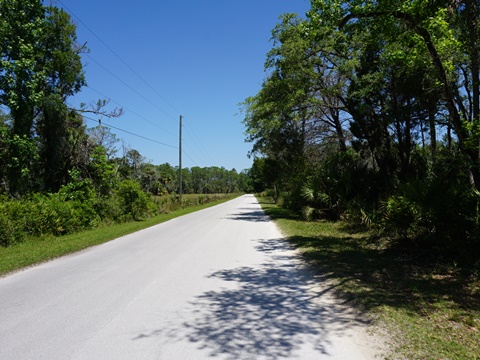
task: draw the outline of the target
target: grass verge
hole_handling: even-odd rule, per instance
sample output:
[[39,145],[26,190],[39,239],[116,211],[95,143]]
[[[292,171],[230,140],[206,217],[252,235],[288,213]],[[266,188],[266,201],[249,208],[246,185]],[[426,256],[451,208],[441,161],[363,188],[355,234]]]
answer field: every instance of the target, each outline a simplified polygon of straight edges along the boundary
[[447,264],[427,256],[420,256],[410,253],[407,248],[401,247],[390,239],[383,238],[371,232],[355,230],[340,222],[303,222],[295,214],[259,199],[266,213],[273,218],[287,237],[303,254],[321,275],[336,285],[337,295],[371,315],[385,328],[395,345],[389,359],[480,359],[480,275],[478,269],[460,269],[454,264]]
[[206,204],[192,206],[171,212],[167,214],[161,214],[142,221],[130,222],[105,226],[73,234],[58,237],[52,236],[47,236],[35,238],[30,238],[23,242],[7,247],[0,247],[0,276],[25,267],[46,261],[96,245],[101,244],[125,235],[150,227],[177,217],[210,207],[232,199],[238,195],[233,196],[227,196],[222,199]]

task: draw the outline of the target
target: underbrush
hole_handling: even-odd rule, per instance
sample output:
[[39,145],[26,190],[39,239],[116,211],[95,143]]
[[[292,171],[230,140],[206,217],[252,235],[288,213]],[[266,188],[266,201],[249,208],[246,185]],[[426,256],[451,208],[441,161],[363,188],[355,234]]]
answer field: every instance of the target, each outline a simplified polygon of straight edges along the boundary
[[334,285],[338,296],[361,309],[386,326],[395,344],[391,359],[480,359],[480,262],[459,264],[446,257],[438,257],[436,253],[425,251],[420,253],[406,244],[403,240],[381,236],[376,232],[364,228],[352,227],[344,222],[314,221],[306,222],[294,213],[264,201],[262,205],[267,214],[275,220],[291,242],[299,249],[315,270]]
[[[203,195],[201,200],[194,200],[195,196],[191,195],[186,196],[184,201],[180,201],[179,207],[175,210],[147,217],[139,221],[123,221],[116,223],[101,222],[94,228],[60,236],[49,233],[37,236],[23,234],[22,241],[12,243],[8,246],[0,246],[0,275],[34,264],[52,259],[67,254],[84,249],[88,247],[106,242],[127,234],[152,226],[171,219],[180,216],[209,207],[234,198],[239,195],[229,194],[220,194],[213,196],[209,196],[207,200]],[[19,231],[12,227],[10,229],[11,232]],[[2,222],[2,217],[0,217],[0,226],[4,225]],[[188,205],[201,202],[203,204]],[[4,232],[0,232],[0,238]]]
[[185,194],[180,197],[176,194],[169,194],[171,195],[153,196],[152,200],[155,205],[155,207],[159,213],[167,213],[178,210],[184,208],[193,206],[204,205],[224,199],[226,196],[231,198],[241,195],[239,194]]
[[71,234],[101,226],[148,219],[159,214],[163,214],[194,206],[207,204],[227,198],[233,198],[235,194],[191,195],[186,195],[180,198],[176,195],[168,195],[157,197],[151,197],[145,193],[137,182],[130,180],[121,181],[118,186],[107,195],[97,192],[90,180],[86,179],[75,178],[75,172],[73,181],[63,187],[56,193],[36,194],[20,199],[15,199],[4,197],[0,199],[0,247],[8,247],[20,243],[29,237],[60,236]]

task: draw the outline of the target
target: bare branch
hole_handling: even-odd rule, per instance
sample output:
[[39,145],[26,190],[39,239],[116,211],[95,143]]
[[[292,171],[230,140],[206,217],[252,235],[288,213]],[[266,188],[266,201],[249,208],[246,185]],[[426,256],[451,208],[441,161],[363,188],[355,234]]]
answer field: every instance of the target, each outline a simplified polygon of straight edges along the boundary
[[78,111],[81,113],[92,113],[96,115],[100,115],[109,118],[116,118],[121,117],[124,113],[124,109],[120,107],[116,107],[112,110],[108,111],[104,109],[111,101],[103,99],[104,100],[98,100],[97,103],[91,103],[88,107],[82,103],[80,108]]

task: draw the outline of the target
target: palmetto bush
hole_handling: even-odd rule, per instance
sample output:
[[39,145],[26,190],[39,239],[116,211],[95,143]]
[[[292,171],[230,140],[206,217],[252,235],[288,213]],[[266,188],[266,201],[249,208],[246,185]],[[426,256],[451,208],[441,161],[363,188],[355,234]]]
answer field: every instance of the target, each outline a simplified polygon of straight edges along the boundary
[[304,201],[304,205],[302,208],[302,215],[305,220],[310,221],[322,218],[329,217],[332,209],[332,205],[330,196],[325,193],[322,188],[319,182],[311,179],[302,187],[301,194]]
[[383,202],[381,207],[384,229],[389,232],[394,233],[404,238],[414,239],[417,245],[439,252],[446,256],[470,256],[473,249],[479,249],[479,225],[480,193],[474,189],[462,171],[456,166],[449,168],[443,161],[434,168],[429,176],[423,179],[411,181],[400,186],[396,193]]

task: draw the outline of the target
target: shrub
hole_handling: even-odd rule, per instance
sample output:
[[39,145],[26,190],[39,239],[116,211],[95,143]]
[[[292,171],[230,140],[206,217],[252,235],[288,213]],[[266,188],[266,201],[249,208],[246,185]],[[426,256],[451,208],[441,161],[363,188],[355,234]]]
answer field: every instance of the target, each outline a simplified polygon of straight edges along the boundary
[[38,195],[40,194],[34,196],[29,205],[29,211],[31,211],[31,216],[28,222],[28,231],[33,235],[46,235],[44,234],[60,235],[77,231],[82,227],[78,223],[78,219],[75,215],[71,202],[65,201],[56,194]]
[[120,184],[119,188],[116,193],[119,199],[119,201],[122,211],[122,215],[127,219],[139,220],[148,215],[152,208],[150,200],[147,194],[143,192],[140,186],[137,182],[130,180],[123,180]]
[[59,193],[65,200],[82,202],[91,201],[95,198],[95,191],[92,182],[88,179],[81,179],[80,173],[76,170],[70,170],[69,173],[71,179],[68,184],[65,185],[60,188]]
[[120,203],[119,197],[115,196],[98,196],[95,200],[93,205],[95,212],[98,216],[101,221],[108,222],[119,222],[122,220],[122,216],[123,212],[122,207]]
[[459,174],[449,177],[437,172],[437,175],[420,180],[411,181],[400,186],[396,194],[388,198],[382,206],[384,229],[406,238],[415,239],[418,246],[446,257],[461,257],[465,259],[471,256],[479,246],[479,225],[480,193],[471,187],[469,183],[462,180],[463,175]]
[[405,196],[398,195],[396,196],[392,196],[385,201],[382,208],[384,221],[386,230],[397,234],[404,238],[412,238],[420,232],[419,225],[421,222],[423,216],[423,212],[418,203]]
[[0,246],[7,247],[19,242],[23,239],[23,233],[17,230],[13,222],[2,210],[0,213]]

